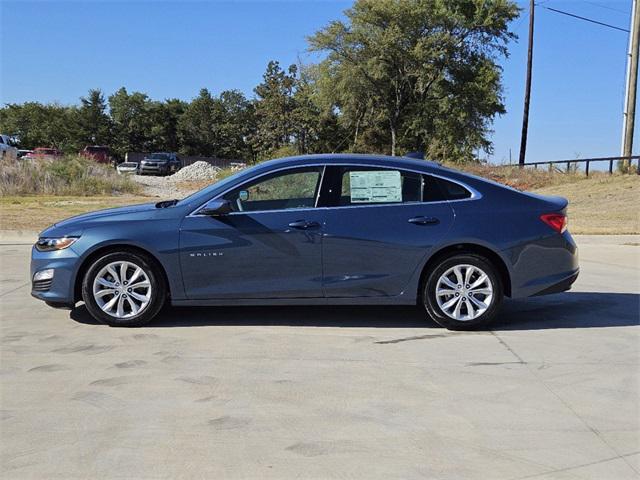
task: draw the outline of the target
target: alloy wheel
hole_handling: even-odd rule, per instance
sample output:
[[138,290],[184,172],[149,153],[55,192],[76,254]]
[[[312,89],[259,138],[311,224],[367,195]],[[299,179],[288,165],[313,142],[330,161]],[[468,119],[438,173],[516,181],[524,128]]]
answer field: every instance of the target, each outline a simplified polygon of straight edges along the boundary
[[150,304],[152,291],[148,274],[139,266],[129,261],[117,261],[108,264],[101,269],[96,276],[93,283],[93,296],[99,308],[108,315],[120,319],[131,318],[141,313]]
[[469,321],[477,319],[490,307],[494,296],[494,291],[492,283],[489,277],[483,270],[476,266],[467,264],[460,264],[450,268],[441,275],[436,284],[436,301],[442,312],[449,317],[458,321]]

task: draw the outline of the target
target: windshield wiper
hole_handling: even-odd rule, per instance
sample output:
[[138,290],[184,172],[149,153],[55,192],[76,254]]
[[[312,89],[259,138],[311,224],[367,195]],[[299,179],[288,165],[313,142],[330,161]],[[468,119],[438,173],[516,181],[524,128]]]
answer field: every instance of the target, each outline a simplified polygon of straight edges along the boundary
[[165,208],[173,206],[178,203],[179,200],[177,199],[173,199],[171,200],[167,200],[156,203],[155,207],[158,208]]

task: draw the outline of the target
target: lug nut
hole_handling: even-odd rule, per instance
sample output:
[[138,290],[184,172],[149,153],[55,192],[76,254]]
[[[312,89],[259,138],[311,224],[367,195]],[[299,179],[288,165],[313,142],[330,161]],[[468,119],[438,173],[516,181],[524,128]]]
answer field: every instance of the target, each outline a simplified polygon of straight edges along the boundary
[[456,292],[455,295],[457,297],[459,297],[460,294]]
[[130,288],[127,289],[128,292],[132,292],[132,289]]
[[466,297],[463,297],[462,300],[464,302],[466,302]]
[[[468,289],[471,287],[469,285],[465,285],[465,288]],[[126,285],[126,282],[125,283]]]
[[123,294],[123,298],[125,298],[126,300],[127,296],[126,294],[125,294]]

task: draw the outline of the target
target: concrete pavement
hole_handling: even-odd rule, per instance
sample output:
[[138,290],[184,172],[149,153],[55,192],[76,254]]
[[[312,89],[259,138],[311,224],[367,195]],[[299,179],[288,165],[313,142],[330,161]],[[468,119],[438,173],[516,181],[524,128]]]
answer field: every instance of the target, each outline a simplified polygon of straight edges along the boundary
[[485,332],[449,332],[430,323],[418,308],[378,307],[304,307],[167,309],[153,326],[137,329],[117,329],[95,324],[82,307],[72,312],[52,309],[29,297],[28,249],[23,236],[3,236],[0,252],[0,386],[0,476],[5,479],[82,478],[337,478],[620,479],[640,477],[640,327],[640,240],[636,237],[579,237],[582,272],[572,292],[506,303],[493,329]]

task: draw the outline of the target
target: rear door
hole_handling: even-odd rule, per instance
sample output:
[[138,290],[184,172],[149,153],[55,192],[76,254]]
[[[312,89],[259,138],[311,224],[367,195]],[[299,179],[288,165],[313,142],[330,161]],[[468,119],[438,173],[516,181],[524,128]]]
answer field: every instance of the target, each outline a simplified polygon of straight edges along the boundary
[[447,201],[423,201],[427,198],[441,198],[441,195],[430,195],[430,188],[438,188],[422,174],[393,168],[367,167],[354,165],[327,167],[319,204],[326,207],[323,243],[323,284],[326,297],[352,297],[395,296],[403,293],[411,278],[435,244],[442,240],[453,223],[454,213]]

